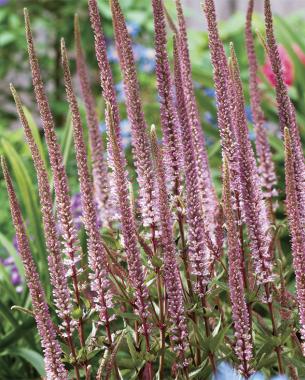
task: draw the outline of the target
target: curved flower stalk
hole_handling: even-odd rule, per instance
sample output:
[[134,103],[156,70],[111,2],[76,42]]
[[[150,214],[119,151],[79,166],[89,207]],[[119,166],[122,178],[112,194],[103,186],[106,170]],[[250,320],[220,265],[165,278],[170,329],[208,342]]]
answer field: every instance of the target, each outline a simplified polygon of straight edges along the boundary
[[67,257],[65,261],[67,266],[67,277],[72,276],[74,290],[77,303],[80,304],[79,287],[77,277],[78,272],[77,265],[80,259],[80,246],[73,220],[71,209],[71,202],[68,180],[64,166],[62,154],[56,138],[55,127],[49,104],[45,91],[40,71],[39,65],[34,46],[29,17],[26,8],[24,11],[29,58],[31,67],[33,84],[37,103],[39,110],[45,135],[52,170],[54,178],[54,186],[56,198],[56,204],[58,216],[60,222],[62,233],[64,251]]
[[199,186],[195,152],[193,144],[192,134],[192,130],[187,117],[185,96],[184,96],[182,76],[177,44],[174,42],[174,62],[175,84],[176,89],[177,105],[183,118],[181,121],[181,128],[183,152],[185,176],[186,188],[186,198],[187,210],[186,215],[189,228],[189,257],[192,267],[192,272],[197,278],[196,290],[202,299],[205,295],[205,289],[210,277],[209,273],[211,261],[210,253],[206,246],[206,235],[204,226],[203,209],[201,206],[201,199]]
[[132,48],[132,43],[128,32],[123,14],[119,4],[118,0],[111,0],[111,7],[113,18],[113,23],[115,34],[115,39],[119,57],[120,64],[124,80],[124,90],[126,97],[126,104],[128,117],[131,125],[132,135],[133,154],[138,178],[140,195],[140,200],[143,223],[144,226],[151,227],[153,231],[158,223],[158,217],[155,206],[154,181],[151,156],[151,149],[147,132],[147,126],[144,117],[140,95],[135,63]]
[[164,278],[166,290],[166,294],[168,299],[168,312],[170,320],[172,324],[172,334],[171,339],[178,358],[182,366],[187,366],[186,355],[187,342],[186,338],[188,334],[187,330],[183,300],[183,294],[179,270],[176,258],[176,250],[172,231],[173,229],[166,185],[166,177],[163,159],[162,148],[158,146],[154,125],[151,130],[151,142],[157,178],[158,190],[158,203],[160,218],[161,238],[161,242],[164,264]]
[[25,271],[26,280],[28,285],[32,301],[34,315],[44,353],[44,358],[47,380],[68,380],[68,375],[61,360],[62,351],[56,337],[55,329],[54,329],[46,301],[45,294],[41,284],[39,276],[36,269],[36,266],[32,257],[29,242],[26,233],[25,227],[23,223],[21,212],[13,186],[4,158],[2,158],[1,163],[9,197],[11,211],[13,222],[16,232],[18,251],[21,257]]
[[226,158],[224,158],[223,173],[223,200],[224,212],[226,220],[227,237],[228,245],[229,271],[229,279],[230,297],[232,305],[232,314],[233,318],[236,341],[234,348],[236,354],[240,361],[240,371],[247,379],[252,372],[250,362],[253,357],[253,352],[250,321],[248,309],[245,297],[245,292],[243,279],[243,275],[241,271],[241,267],[242,255],[240,242],[238,238],[236,238],[238,234],[235,217],[233,209],[231,191],[229,166]]
[[[117,142],[120,148],[120,152],[123,152],[122,147],[123,147],[121,139],[120,130],[120,121],[119,110],[116,95],[113,79],[111,68],[109,62],[107,55],[107,50],[106,43],[104,35],[101,24],[101,19],[100,17],[96,0],[88,0],[88,6],[91,25],[94,35],[95,51],[99,69],[102,89],[102,94],[105,101],[112,105],[113,113],[114,126],[116,135]],[[107,151],[108,155],[108,159],[111,164],[112,157],[111,148],[109,145]],[[106,127],[111,122],[106,120]]]
[[235,96],[233,100],[236,124],[235,126],[236,140],[238,144],[240,160],[239,162],[240,170],[240,179],[244,213],[250,241],[250,245],[256,277],[257,284],[265,284],[271,282],[273,278],[272,273],[273,260],[270,248],[271,238],[269,221],[268,220],[266,207],[261,189],[261,184],[251,143],[248,136],[249,134],[245,112],[245,105],[243,92],[238,63],[232,43],[230,47],[231,53],[231,64],[230,68],[232,91]]
[[152,0],[154,18],[155,36],[156,62],[156,71],[158,90],[160,101],[161,124],[162,126],[164,141],[165,152],[164,160],[166,171],[167,183],[171,181],[174,195],[179,195],[181,183],[182,150],[181,143],[181,131],[177,113],[174,102],[170,67],[167,52],[166,24],[162,0]]
[[295,155],[293,149],[293,145],[289,129],[286,127],[284,131],[285,147],[285,171],[286,191],[287,211],[289,223],[292,245],[293,264],[296,277],[297,301],[298,301],[299,315],[301,331],[303,353],[305,356],[305,253],[305,233],[299,209],[299,202],[297,176],[295,169]]
[[273,72],[276,80],[276,95],[279,113],[279,120],[282,133],[284,133],[284,128],[288,126],[291,137],[292,144],[294,152],[296,180],[298,191],[297,193],[299,198],[299,211],[303,226],[305,227],[305,194],[302,190],[305,183],[305,168],[303,152],[301,141],[296,119],[296,115],[294,107],[289,97],[287,87],[283,79],[283,71],[278,48],[273,29],[272,10],[271,12],[270,0],[265,0],[265,21],[267,42],[269,58],[271,63]]
[[107,130],[109,141],[113,154],[113,167],[116,190],[118,198],[121,216],[122,230],[123,238],[125,247],[129,273],[129,280],[136,293],[135,298],[136,311],[141,318],[143,330],[146,341],[146,347],[147,351],[150,351],[149,333],[148,316],[149,318],[148,303],[148,290],[144,281],[144,274],[140,256],[140,252],[137,243],[137,235],[134,217],[131,207],[129,196],[127,173],[125,169],[125,160],[123,160],[120,148],[117,142],[114,125],[114,120],[112,117],[112,109],[111,105],[107,103],[107,107],[106,112],[108,113],[107,118],[110,122]]
[[180,0],[176,0],[176,7],[178,19],[178,30],[177,41],[179,48],[181,63],[181,69],[183,84],[183,89],[185,97],[187,114],[189,124],[192,126],[192,132],[193,144],[195,151],[197,166],[198,178],[198,182],[200,189],[204,211],[204,215],[209,232],[211,237],[214,237],[214,230],[216,222],[216,215],[218,211],[218,203],[210,172],[206,147],[205,138],[202,130],[198,108],[196,102],[193,85],[192,76],[191,64],[188,44],[186,26],[185,20],[182,7]]
[[77,102],[72,85],[72,81],[70,72],[68,59],[64,41],[62,38],[61,43],[62,65],[63,65],[65,89],[71,112],[77,165],[80,185],[83,213],[83,221],[88,237],[88,246],[89,266],[92,271],[90,275],[91,285],[91,289],[96,293],[96,297],[94,298],[95,308],[99,315],[100,321],[105,325],[110,345],[112,341],[110,329],[110,318],[108,309],[112,307],[112,293],[110,289],[110,283],[108,277],[108,264],[105,250],[103,244],[98,225],[96,207],[93,194],[93,187],[89,173],[87,159],[87,152],[83,136],[82,124]]
[[81,87],[82,94],[86,110],[86,115],[91,147],[93,183],[94,183],[95,197],[99,207],[99,211],[101,215],[101,219],[105,222],[109,221],[111,210],[109,210],[109,185],[107,165],[105,161],[104,154],[103,142],[101,134],[99,130],[99,124],[96,112],[96,106],[90,87],[90,82],[84,54],[81,43],[81,38],[79,24],[77,15],[75,15],[74,27],[76,47],[76,55],[77,71]]
[[259,89],[257,76],[258,72],[258,66],[252,29],[252,20],[254,5],[254,0],[249,0],[246,23],[246,29],[245,33],[249,67],[249,74],[250,96],[251,107],[256,135],[255,143],[259,162],[259,169],[265,197],[271,198],[277,195],[277,192],[275,188],[277,182],[274,164],[272,160],[272,155],[265,128],[264,129],[265,118],[261,106],[261,97]]
[[44,231],[47,249],[49,254],[48,259],[51,282],[53,289],[53,295],[57,314],[63,321],[61,328],[69,340],[70,346],[74,347],[71,339],[74,323],[71,319],[71,315],[72,307],[70,299],[70,295],[64,266],[62,260],[59,240],[57,234],[56,223],[53,212],[53,203],[48,178],[48,174],[38,148],[33,137],[32,133],[22,107],[21,101],[14,87],[11,85],[11,89],[16,105],[18,114],[22,125],[24,129],[26,139],[31,152],[37,175],[39,195],[42,212]]

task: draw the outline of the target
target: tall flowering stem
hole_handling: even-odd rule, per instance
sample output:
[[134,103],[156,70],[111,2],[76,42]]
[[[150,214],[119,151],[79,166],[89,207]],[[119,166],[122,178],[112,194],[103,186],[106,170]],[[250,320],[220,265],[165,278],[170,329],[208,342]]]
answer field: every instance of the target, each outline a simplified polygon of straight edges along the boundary
[[[24,12],[29,58],[31,67],[33,84],[37,102],[45,134],[45,137],[48,149],[51,166],[54,178],[54,186],[56,198],[56,206],[62,232],[63,243],[64,251],[67,257],[66,261],[67,267],[67,275],[72,277],[74,291],[76,303],[80,306],[80,296],[78,280],[78,270],[77,265],[80,259],[80,246],[73,220],[71,209],[71,202],[68,180],[64,166],[62,154],[59,146],[57,140],[53,118],[45,91],[40,71],[39,65],[34,46],[29,17],[26,8]],[[80,320],[79,328],[79,332],[82,345],[84,345],[84,339],[82,325]]]
[[[57,314],[63,321],[61,327],[63,334],[67,338],[72,354],[76,360],[76,355],[74,345],[72,338],[74,323],[71,319],[71,314],[72,308],[67,280],[65,273],[66,272],[62,261],[60,245],[56,227],[56,223],[53,212],[53,203],[48,178],[48,174],[38,148],[33,137],[32,133],[22,107],[21,101],[14,87],[11,84],[11,89],[16,105],[18,114],[25,133],[25,136],[31,152],[38,179],[38,188],[42,212],[44,231],[47,249],[49,254],[48,259],[51,282],[53,289],[53,295]],[[76,374],[79,378],[79,373]]]
[[296,119],[296,115],[294,107],[288,95],[288,90],[283,78],[283,69],[280,57],[279,50],[275,37],[273,27],[272,11],[271,10],[270,0],[265,0],[264,4],[266,33],[268,52],[272,68],[275,78],[276,97],[277,99],[279,115],[279,120],[282,133],[284,133],[284,128],[288,126],[290,133],[294,152],[295,164],[296,180],[298,191],[300,216],[302,221],[303,226],[305,226],[305,194],[302,190],[305,182],[305,166],[302,145]]
[[77,71],[81,87],[82,94],[86,110],[87,124],[89,132],[91,149],[93,179],[95,195],[95,198],[99,206],[99,211],[101,215],[101,219],[106,219],[105,222],[109,221],[109,199],[109,183],[107,167],[104,156],[103,140],[99,128],[98,118],[96,112],[96,106],[90,86],[90,82],[84,54],[81,43],[81,37],[79,25],[78,16],[75,14],[74,28],[75,32],[76,52]]
[[[206,245],[206,237],[203,213],[203,209],[201,206],[201,198],[199,186],[195,152],[193,144],[192,133],[192,129],[187,116],[181,68],[181,61],[179,58],[178,47],[174,39],[174,68],[177,103],[183,117],[181,120],[181,128],[184,164],[186,191],[186,203],[187,209],[186,214],[187,222],[189,227],[188,236],[188,242],[189,246],[188,251],[189,258],[191,265],[191,273],[196,277],[197,281],[195,289],[201,299],[204,310],[206,309],[206,302],[205,298],[207,285],[210,277],[210,271],[212,259],[209,251]],[[211,352],[209,356],[214,373],[216,369],[214,355]],[[208,318],[205,318],[206,335],[210,336],[210,331]],[[188,276],[188,262],[185,258],[186,273]]]
[[64,41],[62,38],[61,43],[62,62],[64,74],[64,80],[66,92],[72,116],[72,121],[74,137],[74,141],[81,194],[83,213],[83,221],[88,237],[88,246],[89,266],[92,271],[90,275],[91,285],[92,291],[96,293],[94,300],[95,308],[99,315],[100,321],[105,327],[110,345],[112,341],[110,327],[110,321],[109,308],[112,307],[112,299],[113,295],[110,288],[110,283],[108,278],[109,274],[107,269],[108,265],[106,254],[103,244],[99,229],[97,217],[96,206],[93,194],[93,188],[88,168],[86,146],[84,140],[81,119],[76,98],[74,93],[67,54]]
[[187,367],[187,363],[185,357],[187,344],[186,340],[187,334],[187,330],[183,300],[183,294],[179,270],[176,257],[176,249],[174,243],[173,232],[173,228],[170,211],[166,186],[166,177],[163,159],[162,147],[159,147],[154,126],[152,127],[151,136],[152,148],[156,171],[158,188],[158,204],[160,216],[161,236],[161,241],[164,263],[164,279],[168,303],[168,312],[170,320],[172,324],[171,338],[180,364]]
[[250,96],[251,108],[253,116],[255,132],[256,132],[256,149],[258,156],[260,174],[265,197],[272,198],[276,193],[275,187],[276,185],[276,177],[274,164],[272,160],[272,155],[265,128],[264,129],[265,118],[261,106],[261,96],[258,84],[258,64],[255,49],[254,39],[252,29],[252,19],[255,0],[249,0],[247,13],[245,34],[249,68],[249,76]]
[[18,250],[21,257],[25,271],[26,280],[32,300],[33,310],[44,353],[44,358],[47,380],[68,380],[68,374],[61,360],[62,350],[56,338],[56,333],[49,312],[44,291],[41,284],[31,252],[29,242],[26,233],[25,227],[23,223],[21,212],[9,173],[4,159],[2,157],[1,161],[3,173],[7,188],[14,227],[15,227]]
[[299,311],[299,320],[300,320],[303,354],[305,356],[305,260],[304,256],[305,248],[305,235],[300,213],[299,208],[299,203],[298,188],[295,167],[295,157],[292,139],[288,128],[286,127],[284,131],[285,149],[285,170],[286,192],[287,211],[289,223],[292,244],[293,264],[296,277],[297,298]]
[[178,20],[178,29],[177,42],[179,46],[181,65],[181,71],[183,83],[183,88],[185,99],[187,116],[189,124],[192,126],[192,136],[194,149],[196,157],[196,161],[198,177],[198,183],[200,190],[206,223],[210,237],[213,237],[218,209],[218,203],[214,187],[212,181],[209,166],[205,140],[200,121],[200,118],[193,87],[192,73],[190,57],[188,43],[186,25],[182,7],[180,0],[176,0],[176,5]]
[[250,318],[248,308],[245,297],[245,290],[241,265],[242,255],[240,242],[238,238],[237,239],[238,233],[236,223],[236,217],[233,208],[230,181],[230,175],[228,163],[226,158],[224,158],[223,173],[223,200],[224,212],[226,220],[227,237],[228,245],[229,271],[229,280],[230,296],[232,307],[232,315],[234,324],[236,343],[234,348],[236,354],[240,361],[240,370],[247,379],[252,373],[250,362],[253,357],[253,353]]
[[154,240],[154,231],[158,222],[158,217],[155,210],[154,178],[153,173],[151,155],[151,149],[149,143],[149,139],[140,96],[139,85],[137,77],[136,68],[132,47],[132,42],[127,29],[124,16],[120,7],[118,0],[111,0],[111,7],[113,18],[113,23],[115,35],[115,39],[121,68],[124,80],[124,89],[126,96],[126,104],[128,117],[131,125],[132,135],[133,154],[138,178],[140,195],[140,200],[143,223],[144,226],[152,228],[152,237]]
[[[103,30],[101,25],[101,21],[96,0],[88,0],[88,6],[91,25],[94,35],[95,52],[100,72],[101,85],[102,89],[103,98],[112,105],[112,114],[116,136],[117,142],[120,148],[120,151],[122,151],[122,145],[120,133],[120,119],[119,110],[115,90],[111,68],[109,62],[107,55],[107,48]],[[111,148],[112,147],[108,146],[108,153],[109,155],[108,160],[111,161]],[[106,120],[106,127],[111,122]]]
[[166,26],[165,17],[162,1],[160,0],[152,0],[154,18],[155,36],[156,62],[156,72],[158,89],[160,100],[160,105],[161,121],[163,133],[165,152],[164,158],[166,166],[166,173],[167,181],[172,182],[173,192],[174,195],[179,195],[181,183],[182,154],[180,125],[174,101],[170,67],[167,52]]
[[[251,254],[253,261],[257,285],[264,285],[265,295],[265,302],[267,303],[271,318],[274,336],[278,335],[274,312],[270,285],[273,280],[273,255],[271,247],[272,236],[270,230],[270,224],[268,219],[266,206],[264,202],[261,186],[253,150],[248,135],[248,130],[245,112],[245,105],[238,63],[232,43],[231,45],[231,64],[232,91],[235,95],[234,102],[234,106],[236,125],[236,133],[240,156],[240,177],[244,214],[250,241]],[[275,347],[280,373],[284,373],[282,358],[282,349],[280,345]]]
[[249,134],[245,112],[245,105],[243,92],[238,63],[233,46],[231,43],[231,70],[232,92],[235,96],[233,102],[236,123],[235,127],[236,137],[239,149],[239,155],[240,177],[241,189],[245,219],[249,235],[251,252],[253,260],[256,277],[258,284],[266,284],[272,281],[272,257],[270,248],[271,238],[269,221],[268,220],[266,207],[261,189],[261,183],[259,177],[254,154],[251,143],[249,139]]

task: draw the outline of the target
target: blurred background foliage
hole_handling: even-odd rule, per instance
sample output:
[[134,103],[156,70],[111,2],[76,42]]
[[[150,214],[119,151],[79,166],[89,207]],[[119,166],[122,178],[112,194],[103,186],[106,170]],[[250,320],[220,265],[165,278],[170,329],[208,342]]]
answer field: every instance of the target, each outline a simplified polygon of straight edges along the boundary
[[[18,123],[14,105],[9,90],[9,83],[13,82],[27,107],[28,115],[32,128],[43,152],[45,147],[35,104],[27,55],[22,11],[24,6],[29,9],[38,53],[58,131],[73,192],[77,195],[76,166],[73,152],[70,148],[72,139],[70,120],[64,93],[59,48],[60,37],[64,37],[70,54],[72,70],[75,74],[73,30],[73,19],[75,11],[79,15],[83,45],[90,70],[93,90],[96,96],[100,121],[101,132],[105,131],[98,73],[94,50],[93,37],[89,23],[87,9],[87,0],[70,1],[66,0],[0,0],[0,147],[0,153],[8,158],[24,212],[34,255],[37,260],[44,283],[47,287],[46,256],[41,225],[41,217],[37,200],[36,181],[29,151],[24,141],[23,132]],[[32,317],[18,310],[11,312],[11,305],[29,306],[28,290],[23,286],[23,269],[14,244],[14,234],[10,218],[4,183],[0,173],[0,197],[1,201],[0,224],[0,379],[14,378],[19,379],[35,378],[37,373],[43,374],[43,366],[38,339]],[[134,42],[134,52],[136,57],[145,113],[148,124],[159,124],[159,110],[154,71],[153,24],[150,0],[125,0],[121,3],[128,22],[129,30]],[[202,31],[189,29],[189,39],[193,68],[194,84],[202,117],[202,124],[205,132],[212,171],[218,194],[221,190],[219,178],[220,172],[220,144],[216,121],[215,101],[207,37],[203,24]],[[305,30],[304,15],[299,13],[283,19],[277,18],[275,23],[278,39],[285,49],[290,94],[297,109],[302,138],[305,139]],[[279,188],[283,188],[283,167],[284,155],[282,143],[279,139],[274,91],[266,62],[264,47],[257,37],[257,51],[261,67],[260,78],[268,129],[279,178]],[[122,133],[127,156],[130,163],[130,131],[123,102],[124,96],[113,38],[110,9],[107,0],[99,0],[99,5],[107,38],[109,57],[112,64],[122,116]],[[245,14],[236,13],[227,21],[220,23],[221,35],[226,44],[233,40],[240,62],[247,97],[248,71],[244,35]],[[256,15],[254,23],[257,29],[263,33],[263,21],[261,15]],[[165,0],[166,6],[175,21],[173,0]],[[172,41],[169,37],[168,50],[172,52]],[[251,124],[251,111],[247,108],[248,119]],[[281,219],[284,211],[280,209],[277,215]],[[22,347],[23,340],[27,341],[26,349]],[[283,233],[287,238],[288,232],[284,229]],[[78,82],[75,76],[76,87]]]

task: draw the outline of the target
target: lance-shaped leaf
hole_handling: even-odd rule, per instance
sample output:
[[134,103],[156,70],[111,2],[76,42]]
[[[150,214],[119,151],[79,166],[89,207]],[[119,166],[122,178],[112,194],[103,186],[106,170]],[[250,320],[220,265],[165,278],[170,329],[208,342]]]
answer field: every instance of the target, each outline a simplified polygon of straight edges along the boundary
[[180,178],[182,163],[182,157],[181,136],[180,125],[174,102],[171,74],[167,51],[166,25],[163,5],[161,0],[152,0],[154,18],[155,38],[156,62],[156,73],[159,97],[160,97],[160,105],[161,121],[165,151],[164,160],[166,167],[167,183],[172,181],[173,191],[175,195],[179,194],[181,178]]
[[261,106],[261,96],[258,84],[258,64],[255,49],[254,39],[252,29],[252,20],[254,4],[255,0],[249,0],[247,14],[245,34],[249,68],[249,76],[250,98],[251,108],[253,116],[254,125],[256,136],[255,142],[259,163],[260,177],[261,175],[263,189],[266,197],[271,197],[276,195],[275,187],[276,183],[276,177],[274,164],[272,160],[272,156],[270,147],[267,136],[266,129],[264,128],[265,118]]
[[185,359],[187,343],[186,338],[188,334],[187,330],[183,300],[183,295],[179,270],[177,262],[177,257],[173,234],[173,229],[169,201],[169,195],[166,188],[166,177],[163,159],[162,147],[159,147],[154,125],[151,129],[151,142],[157,178],[158,190],[158,203],[160,219],[161,239],[161,243],[163,255],[164,267],[164,279],[168,301],[168,312],[170,320],[172,324],[171,331],[171,337],[173,345],[181,365],[187,365]]
[[58,379],[61,380],[68,380],[68,375],[61,361],[62,352],[59,344],[56,338],[56,335],[46,301],[45,294],[41,284],[39,276],[31,253],[29,241],[27,237],[25,227],[23,222],[20,208],[6,164],[2,157],[1,163],[8,193],[12,217],[13,222],[16,233],[17,245],[24,267],[26,280],[31,296],[34,314],[44,353],[45,370],[48,380]]
[[53,203],[48,178],[48,174],[43,160],[41,156],[32,134],[31,129],[24,113],[21,101],[14,87],[11,85],[11,89],[16,105],[18,114],[22,125],[24,129],[26,139],[31,152],[36,172],[38,183],[38,188],[42,213],[45,239],[47,248],[49,254],[48,259],[51,282],[53,289],[53,294],[57,315],[63,320],[62,329],[70,338],[74,327],[71,318],[71,306],[69,290],[61,253],[60,244],[58,237],[55,218],[53,212]]
[[[181,62],[181,70],[186,107],[188,121],[192,128],[192,133],[193,145],[195,150],[198,178],[198,183],[202,199],[207,226],[210,230],[210,234],[213,234],[213,231],[215,224],[216,213],[218,212],[218,203],[212,181],[209,166],[204,135],[201,126],[199,112],[195,97],[193,85],[191,64],[187,36],[186,24],[181,3],[180,0],[176,0],[176,7],[178,19],[178,31],[177,42],[179,46],[179,50]],[[180,115],[180,111],[178,107],[178,112]]]
[[39,65],[34,46],[29,17],[26,8],[24,12],[25,18],[26,32],[29,57],[31,67],[33,84],[37,103],[41,118],[48,150],[52,170],[54,178],[54,186],[56,198],[56,206],[62,234],[64,251],[67,256],[66,262],[68,271],[67,275],[72,276],[75,294],[77,299],[79,298],[79,292],[77,282],[77,266],[80,256],[80,247],[76,231],[73,220],[71,209],[71,200],[69,194],[70,193],[68,180],[63,162],[63,158],[57,140],[53,118],[45,91],[40,71]]
[[301,198],[298,194],[298,182],[296,177],[295,164],[295,152],[294,154],[292,139],[288,128],[284,128],[285,150],[285,171],[286,193],[287,210],[292,246],[293,263],[296,279],[297,298],[299,311],[299,317],[301,329],[301,335],[303,342],[302,346],[303,348],[303,353],[305,356],[305,233],[301,218],[299,199]]
[[118,0],[111,0],[111,7],[113,18],[113,23],[115,34],[115,39],[121,68],[124,80],[124,89],[126,97],[126,103],[128,118],[131,125],[132,137],[133,155],[136,168],[140,195],[140,201],[143,223],[144,226],[149,226],[154,228],[158,222],[158,217],[156,213],[154,191],[154,180],[151,156],[151,150],[147,130],[147,126],[144,117],[138,82],[134,57],[132,47],[132,42],[129,36],[124,16],[120,7]]
[[183,89],[183,85],[181,69],[181,63],[178,52],[178,47],[174,39],[174,62],[175,84],[177,101],[177,105],[180,109],[182,118],[181,123],[181,128],[183,152],[184,165],[186,189],[186,202],[187,208],[186,215],[189,228],[189,257],[191,264],[192,272],[197,278],[196,290],[201,297],[204,297],[206,285],[210,276],[209,269],[211,262],[211,257],[210,252],[207,248],[206,243],[206,234],[203,215],[203,209],[201,206],[201,199],[200,190],[198,182],[198,176],[195,151],[193,146],[192,131],[187,115],[185,98]]
[[242,205],[250,241],[251,254],[253,259],[254,268],[258,284],[266,283],[272,281],[272,253],[270,249],[271,236],[270,231],[270,227],[267,215],[266,205],[264,201],[253,149],[249,138],[249,134],[245,112],[245,104],[238,63],[232,43],[230,47],[231,53],[231,64],[230,69],[232,92],[234,94],[233,103],[236,124],[235,127],[236,138],[239,152],[240,182],[242,198]]
[[250,362],[253,357],[252,341],[249,314],[245,297],[243,276],[241,270],[242,262],[241,241],[237,238],[239,235],[237,228],[235,214],[233,209],[230,179],[230,174],[228,162],[226,158],[224,158],[223,171],[223,204],[226,223],[228,249],[229,267],[229,280],[230,296],[232,307],[232,318],[233,318],[236,341],[234,348],[236,354],[240,362],[239,370],[247,379],[252,372]]
[[107,166],[104,156],[103,140],[99,128],[99,124],[96,110],[96,106],[90,86],[90,82],[84,54],[81,43],[81,36],[78,18],[75,14],[74,28],[76,47],[76,54],[77,72],[79,79],[83,98],[86,110],[86,116],[89,133],[92,159],[92,171],[95,194],[95,198],[98,203],[101,216],[101,219],[108,219],[110,210],[109,209],[109,184]]
[[62,38],[61,43],[62,62],[64,74],[64,80],[67,97],[69,103],[72,119],[74,142],[79,180],[80,184],[80,189],[83,213],[83,221],[88,238],[88,246],[89,266],[92,271],[90,275],[91,283],[91,289],[97,294],[94,299],[95,307],[99,314],[100,319],[109,331],[109,326],[110,318],[108,309],[112,306],[112,292],[110,288],[110,282],[108,278],[108,265],[105,248],[104,248],[98,224],[97,211],[93,193],[93,187],[88,168],[86,145],[84,141],[81,119],[75,94],[72,86],[72,82],[68,59],[64,41]]

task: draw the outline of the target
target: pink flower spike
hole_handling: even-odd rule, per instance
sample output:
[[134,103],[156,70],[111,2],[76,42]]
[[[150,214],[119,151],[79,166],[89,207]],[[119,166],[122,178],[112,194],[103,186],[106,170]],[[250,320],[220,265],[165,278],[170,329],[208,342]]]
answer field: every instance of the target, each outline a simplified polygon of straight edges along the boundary
[[95,194],[95,198],[98,204],[101,218],[103,222],[109,222],[111,210],[109,210],[109,182],[107,165],[104,156],[103,140],[99,128],[99,124],[96,112],[96,106],[90,86],[89,75],[87,70],[85,58],[81,43],[81,37],[78,18],[75,14],[74,28],[76,47],[76,55],[77,71],[81,87],[82,95],[84,100],[86,111],[87,124],[89,132],[92,157],[92,171]]
[[156,214],[155,199],[154,179],[152,167],[151,150],[148,137],[146,121],[145,121],[137,76],[135,61],[132,48],[132,43],[120,5],[118,0],[111,0],[111,5],[113,25],[115,34],[115,39],[121,68],[123,76],[124,88],[126,99],[127,112],[131,127],[133,154],[136,168],[140,194],[140,201],[143,224],[146,227],[150,227],[153,231],[158,223],[158,215]]
[[91,290],[97,294],[94,300],[96,312],[98,312],[101,323],[104,324],[107,332],[110,345],[112,341],[110,330],[110,321],[109,310],[112,306],[112,299],[113,295],[110,286],[107,257],[99,229],[97,217],[96,207],[93,195],[93,187],[89,173],[87,159],[87,151],[83,135],[82,124],[77,102],[72,85],[72,82],[68,59],[64,41],[62,38],[61,43],[61,48],[62,62],[64,74],[64,80],[66,92],[72,116],[72,120],[74,140],[78,173],[80,185],[83,214],[83,221],[88,238],[88,246],[89,266],[92,271],[90,275],[91,283]]
[[23,222],[20,208],[4,158],[2,156],[1,162],[3,173],[7,188],[13,222],[15,229],[18,249],[23,263],[27,283],[31,296],[34,315],[40,337],[43,350],[46,374],[47,380],[68,380],[68,374],[61,360],[62,350],[56,338],[56,333],[54,328],[46,301],[45,293],[42,287],[38,273],[31,253],[29,241],[27,237],[25,227]]
[[[286,85],[288,86],[292,86],[295,78],[294,67],[293,62],[283,45],[279,45],[278,48],[280,58],[283,70],[283,79]],[[262,67],[262,71],[269,82],[274,88],[276,85],[276,79],[272,69],[272,66],[269,57],[267,57],[264,66]]]

